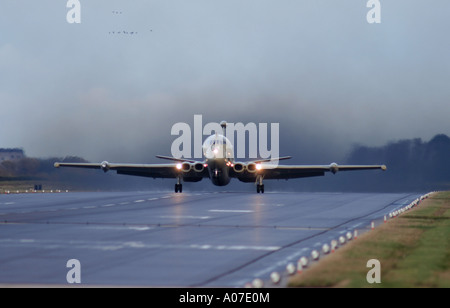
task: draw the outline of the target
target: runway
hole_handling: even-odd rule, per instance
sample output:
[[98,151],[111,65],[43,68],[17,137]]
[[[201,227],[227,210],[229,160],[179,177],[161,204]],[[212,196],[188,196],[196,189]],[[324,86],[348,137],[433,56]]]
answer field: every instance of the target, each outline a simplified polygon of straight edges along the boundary
[[85,285],[189,287],[241,287],[256,278],[268,280],[272,271],[283,271],[289,262],[294,262],[303,255],[309,256],[311,251],[350,231],[368,228],[371,221],[383,219],[384,215],[413,201],[421,194],[324,193],[285,193],[268,192],[264,194],[236,192],[188,192],[180,194],[169,192],[100,192],[96,193],[49,193],[0,195],[0,284],[67,285],[67,260],[76,259],[80,262],[81,283]]

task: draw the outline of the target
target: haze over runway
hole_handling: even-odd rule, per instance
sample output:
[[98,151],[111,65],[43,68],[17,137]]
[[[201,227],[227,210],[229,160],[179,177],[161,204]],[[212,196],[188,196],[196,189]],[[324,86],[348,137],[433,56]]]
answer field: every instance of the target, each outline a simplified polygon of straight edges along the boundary
[[445,0],[427,2],[415,0],[386,1],[382,3],[380,24],[366,23],[367,1],[212,1],[127,1],[117,0],[81,1],[81,24],[70,24],[66,21],[67,1],[44,0],[32,1],[17,0],[0,2],[0,105],[0,147],[23,147],[29,157],[77,155],[92,161],[123,161],[139,163],[155,162],[155,154],[169,155],[170,144],[173,140],[169,130],[175,122],[192,123],[194,114],[203,114],[205,123],[226,120],[230,122],[280,123],[280,155],[292,155],[295,163],[321,164],[340,160],[355,143],[373,146],[404,138],[430,138],[436,134],[450,132],[449,115],[450,43],[441,36],[450,26],[450,3]]
[[361,232],[370,226],[371,221],[383,219],[383,215],[407,205],[420,195],[414,194],[312,193],[279,193],[271,192],[264,194],[229,192],[200,193],[190,192],[179,194],[168,192],[120,192],[114,193],[76,193],[0,195],[0,284],[67,285],[66,276],[70,269],[65,266],[69,260],[76,259],[81,263],[81,283],[86,285],[135,286],[186,286],[241,287],[256,278],[268,279],[272,271],[283,271],[288,263],[295,262],[302,256],[309,256],[313,249],[320,249],[323,244],[358,228]]

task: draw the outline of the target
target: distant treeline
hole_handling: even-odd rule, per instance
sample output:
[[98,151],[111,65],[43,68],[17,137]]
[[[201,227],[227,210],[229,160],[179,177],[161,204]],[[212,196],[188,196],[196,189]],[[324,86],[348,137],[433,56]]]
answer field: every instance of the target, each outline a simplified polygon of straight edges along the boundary
[[54,163],[57,161],[78,162],[87,162],[83,159],[78,157],[56,158],[38,159],[40,158],[30,158],[26,157],[19,160],[12,160],[0,162],[0,183],[10,182],[31,181],[36,184],[40,184],[43,182],[48,183],[48,182],[60,184],[62,188],[69,188],[74,189],[74,187],[82,189],[81,185],[75,183],[80,180],[84,183],[86,174],[77,170],[72,170],[69,172],[58,172],[54,167]]
[[[386,172],[374,171],[339,172],[335,175],[328,173],[323,177],[284,181],[269,181],[265,183],[268,191],[284,190],[295,191],[386,192],[423,192],[435,190],[450,190],[450,137],[440,134],[432,138],[429,142],[425,142],[420,139],[401,140],[379,147],[355,146],[342,164],[385,164],[388,168]],[[39,159],[35,158],[26,158],[16,161],[5,161],[0,164],[0,181],[19,180],[48,181],[61,184],[64,188],[86,190],[125,190],[172,189],[174,181],[170,180],[156,180],[145,178],[116,175],[114,171],[106,174],[100,171],[81,169],[64,168],[54,169],[54,162],[87,162],[84,158],[77,157]],[[230,190],[253,191],[253,186],[234,181],[224,189]],[[220,189],[211,185],[209,181],[205,180],[201,183],[195,183],[191,186],[193,190],[203,190]]]
[[118,177],[111,173],[105,175],[103,172],[93,170],[66,168],[54,168],[54,162],[70,162],[87,163],[88,161],[79,157],[71,156],[63,158],[58,157],[41,159],[37,158],[25,158],[13,161],[3,161],[0,165],[0,186],[1,182],[22,181],[31,181],[36,184],[44,183],[49,184],[55,188],[75,190],[97,190],[138,189],[149,188],[148,183],[143,187],[140,181],[122,177]]
[[82,158],[76,157],[68,157],[66,158],[49,158],[45,159],[31,158],[24,158],[19,160],[9,161],[3,161],[0,165],[0,177],[6,178],[8,177],[15,178],[20,177],[47,178],[51,177],[55,175],[55,171],[54,164],[56,161],[77,162],[88,162]]
[[388,170],[380,174],[370,175],[368,172],[363,175],[353,173],[351,178],[346,177],[346,182],[350,181],[351,187],[356,190],[383,191],[417,191],[440,190],[450,189],[450,138],[444,134],[440,134],[431,139],[429,142],[425,142],[420,139],[404,140],[389,143],[381,147],[374,147],[358,146],[354,148],[348,156],[347,163],[356,164],[365,164],[382,163],[387,165]]

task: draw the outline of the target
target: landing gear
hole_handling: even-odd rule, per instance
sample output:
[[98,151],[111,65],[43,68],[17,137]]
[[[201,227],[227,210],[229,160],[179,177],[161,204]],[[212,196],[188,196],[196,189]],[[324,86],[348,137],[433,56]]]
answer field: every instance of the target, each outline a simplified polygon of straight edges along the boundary
[[182,186],[180,177],[177,177],[177,183],[175,185],[175,193],[182,193]]
[[257,193],[264,193],[264,184],[257,184]]
[[263,180],[263,176],[258,176],[256,181],[257,193],[264,193],[264,187]]

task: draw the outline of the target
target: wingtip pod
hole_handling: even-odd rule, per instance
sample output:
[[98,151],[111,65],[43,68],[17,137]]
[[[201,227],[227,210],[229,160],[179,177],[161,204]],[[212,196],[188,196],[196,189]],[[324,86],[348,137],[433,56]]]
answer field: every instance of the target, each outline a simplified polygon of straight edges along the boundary
[[387,170],[387,166],[386,165],[382,165],[381,168],[382,171],[386,171]]
[[103,161],[101,164],[101,168],[105,173],[109,171],[110,167],[110,165],[107,161]]
[[54,166],[55,168],[59,168],[60,167],[60,163],[56,162],[55,161]]
[[335,174],[339,171],[339,167],[337,163],[333,162],[334,163],[331,163],[329,167],[331,172],[334,174]]

